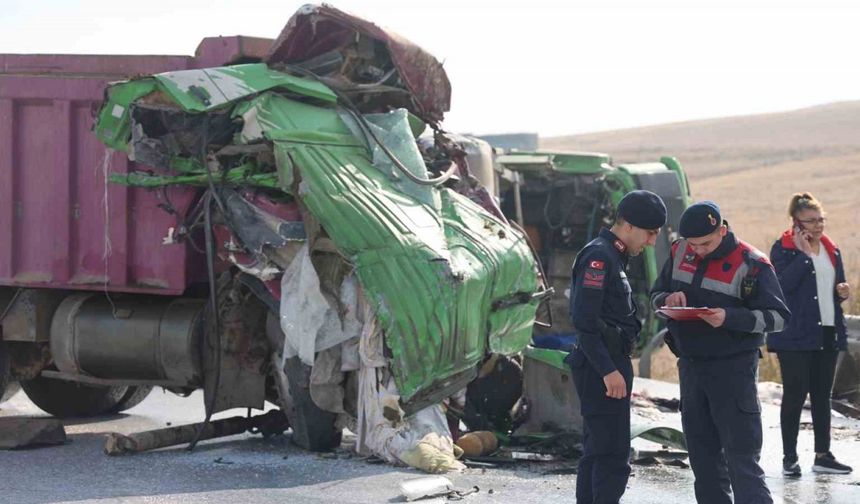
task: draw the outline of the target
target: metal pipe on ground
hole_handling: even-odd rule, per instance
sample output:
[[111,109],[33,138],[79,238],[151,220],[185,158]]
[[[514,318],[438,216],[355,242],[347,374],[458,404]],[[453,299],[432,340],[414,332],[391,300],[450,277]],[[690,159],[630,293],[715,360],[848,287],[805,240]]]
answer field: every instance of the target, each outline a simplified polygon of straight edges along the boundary
[[[124,435],[117,433],[108,433],[103,451],[108,455],[121,455],[129,453],[135,453],[188,443],[194,438],[203,423],[196,423]],[[205,426],[198,440],[214,439],[242,433],[247,431],[258,432],[266,436],[274,435],[282,433],[290,427],[282,410],[273,410],[264,414],[251,417],[233,417],[211,421]]]

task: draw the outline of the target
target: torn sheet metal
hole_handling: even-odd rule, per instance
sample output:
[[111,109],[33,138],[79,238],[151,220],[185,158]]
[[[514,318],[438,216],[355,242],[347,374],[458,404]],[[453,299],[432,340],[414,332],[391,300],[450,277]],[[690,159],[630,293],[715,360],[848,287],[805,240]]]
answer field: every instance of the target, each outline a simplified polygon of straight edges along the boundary
[[260,209],[252,204],[233,190],[222,190],[222,196],[229,213],[228,218],[231,224],[245,248],[255,254],[262,254],[265,246],[274,249],[286,246],[290,241],[305,241],[307,236],[302,222],[290,222],[282,220]]
[[248,64],[225,67],[170,72],[154,75],[161,89],[186,110],[200,112],[212,110],[234,101],[274,88],[281,88],[293,93],[331,103],[336,102],[336,95],[326,86],[316,81],[271,70],[264,64]]
[[[209,178],[207,174],[191,175],[159,175],[136,171],[127,173],[114,173],[109,176],[110,182],[129,186],[153,188],[175,185],[183,185],[205,187],[209,186]],[[259,173],[253,165],[244,165],[226,171],[223,177],[219,176],[219,183],[224,183],[236,186],[269,188],[273,189],[280,186],[277,175],[273,173]]]
[[330,103],[336,102],[336,95],[324,84],[269,69],[265,64],[249,64],[226,67],[169,72],[110,86],[106,89],[106,102],[110,104],[101,108],[94,130],[100,141],[117,150],[126,151],[131,133],[130,108],[132,103],[154,92],[165,94],[165,99],[191,112],[205,112],[228,104],[236,100],[254,95],[270,89],[282,88],[296,94]]
[[672,427],[650,424],[635,424],[631,426],[631,439],[639,437],[643,439],[676,449],[686,451],[687,447],[686,440],[682,431]]
[[265,92],[256,97],[237,103],[232,112],[232,117],[243,119],[243,128],[240,134],[239,143],[248,143],[264,140],[276,140],[356,146],[363,146],[364,142],[352,134],[345,126],[341,118],[334,110],[326,109],[306,103],[272,92]]
[[[334,61],[327,73],[318,65],[314,69],[320,75],[334,74],[355,85],[377,82],[387,84],[393,89],[379,100],[393,107],[404,107],[428,123],[438,123],[450,108],[451,85],[442,64],[433,56],[400,35],[381,28],[370,22],[324,4],[320,6],[306,4],[291,18],[271,47],[266,58],[267,63],[301,64],[313,59],[331,55]],[[388,75],[393,71],[397,72],[393,79]],[[363,44],[364,39],[371,43]]]

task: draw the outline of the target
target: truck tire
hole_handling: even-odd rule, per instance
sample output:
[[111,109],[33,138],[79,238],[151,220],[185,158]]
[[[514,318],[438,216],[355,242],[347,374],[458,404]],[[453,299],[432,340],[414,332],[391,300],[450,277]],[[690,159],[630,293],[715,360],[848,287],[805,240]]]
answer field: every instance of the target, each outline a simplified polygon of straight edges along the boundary
[[152,386],[129,386],[126,392],[120,400],[119,403],[108,411],[108,413],[118,413],[133,408],[142,402],[151,392],[153,388]]
[[128,386],[96,386],[39,376],[30,380],[22,381],[21,385],[28,398],[42,410],[56,417],[90,417],[110,413],[122,400],[129,388]]
[[285,372],[287,378],[291,400],[291,406],[285,409],[292,432],[292,442],[304,449],[315,452],[323,452],[332,450],[340,445],[342,433],[335,425],[336,414],[319,408],[313,401],[310,394],[310,381],[311,367],[306,365],[297,357],[286,359]]

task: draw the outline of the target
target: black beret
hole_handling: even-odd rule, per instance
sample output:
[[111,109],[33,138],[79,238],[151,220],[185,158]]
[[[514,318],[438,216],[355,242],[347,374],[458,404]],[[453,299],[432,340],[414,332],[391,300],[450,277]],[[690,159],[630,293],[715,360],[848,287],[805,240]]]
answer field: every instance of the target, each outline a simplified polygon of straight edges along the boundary
[[635,190],[625,195],[619,203],[617,209],[617,215],[630,224],[636,227],[649,230],[661,228],[665,224],[667,212],[665,205],[661,198],[655,193],[645,190]]
[[720,213],[719,206],[715,203],[711,201],[701,201],[690,206],[685,210],[680,219],[679,232],[682,237],[687,238],[695,238],[705,236],[715,231],[723,223]]

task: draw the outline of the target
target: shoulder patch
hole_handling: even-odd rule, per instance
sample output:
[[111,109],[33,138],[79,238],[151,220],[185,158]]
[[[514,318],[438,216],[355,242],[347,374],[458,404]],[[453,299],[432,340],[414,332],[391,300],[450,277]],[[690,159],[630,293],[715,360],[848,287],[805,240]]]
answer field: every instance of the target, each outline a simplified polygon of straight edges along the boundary
[[589,262],[589,269],[602,270],[603,270],[605,265],[603,261],[599,260],[593,260]]
[[605,271],[589,267],[585,270],[582,282],[583,287],[594,289],[603,289],[605,283],[606,273]]

